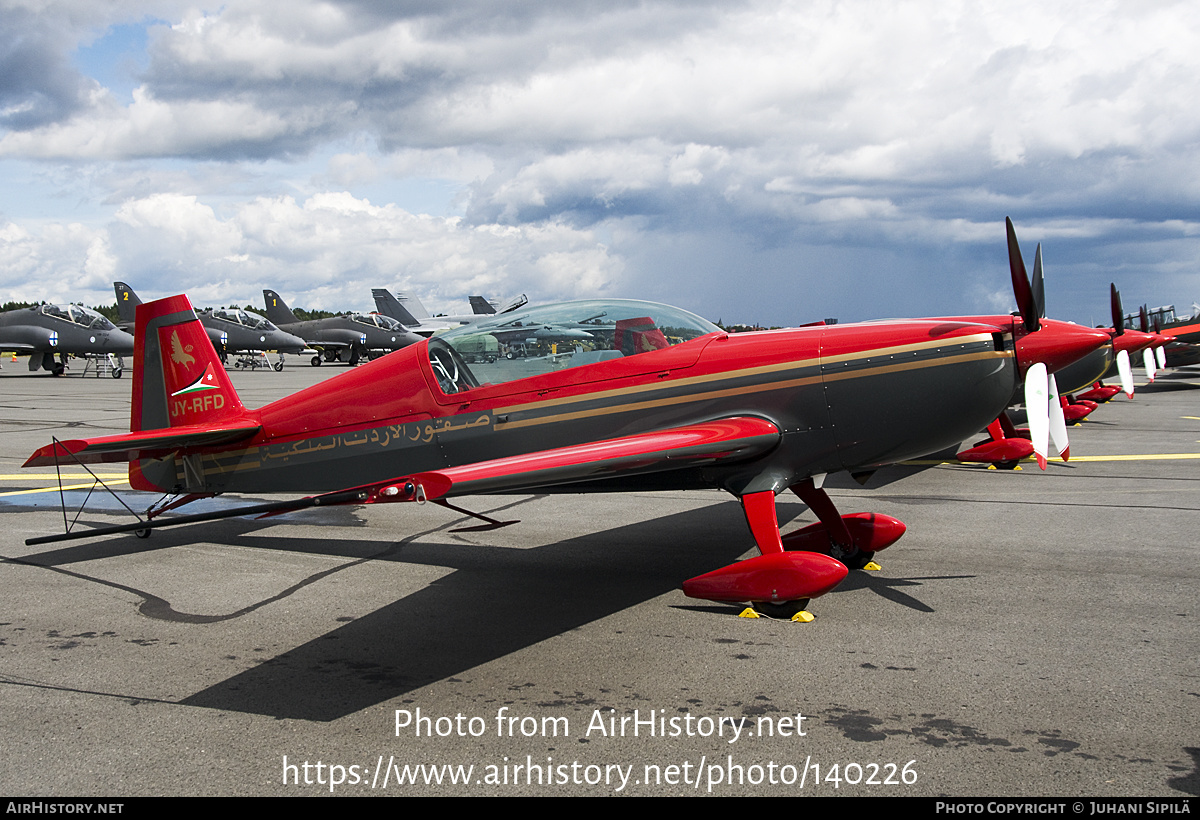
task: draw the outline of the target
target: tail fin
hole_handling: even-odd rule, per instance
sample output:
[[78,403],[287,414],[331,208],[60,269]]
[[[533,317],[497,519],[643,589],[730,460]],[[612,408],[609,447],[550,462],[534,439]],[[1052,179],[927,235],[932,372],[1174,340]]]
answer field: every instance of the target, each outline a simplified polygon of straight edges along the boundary
[[143,304],[130,286],[123,282],[113,282],[114,288],[116,294],[118,314],[121,324],[128,324],[132,327],[135,321],[136,306]]
[[300,321],[292,312],[288,306],[276,292],[265,288],[263,292],[267,316],[268,320],[277,325],[283,325],[294,324]]
[[419,321],[426,319],[432,318],[427,310],[415,295],[400,292],[397,296],[398,301],[404,305],[405,309]]
[[482,296],[476,295],[469,298],[473,313],[479,315],[491,315],[496,313],[496,308]]
[[[130,433],[182,427],[195,428],[198,437],[221,436],[239,427],[244,431],[256,424],[242,404],[202,325],[186,297],[181,295],[139,305],[137,311]],[[180,486],[175,457],[130,459],[130,485],[136,489],[165,490]],[[185,475],[184,485],[194,491],[204,487],[203,472],[196,457],[182,456]]]
[[397,320],[407,327],[417,327],[422,323],[415,317],[386,289],[372,289],[372,294],[379,312],[384,315]]
[[186,426],[222,425],[233,420],[245,418],[247,414],[201,323],[197,318],[186,296],[181,295],[139,305],[137,311],[133,396],[131,416],[131,432]]

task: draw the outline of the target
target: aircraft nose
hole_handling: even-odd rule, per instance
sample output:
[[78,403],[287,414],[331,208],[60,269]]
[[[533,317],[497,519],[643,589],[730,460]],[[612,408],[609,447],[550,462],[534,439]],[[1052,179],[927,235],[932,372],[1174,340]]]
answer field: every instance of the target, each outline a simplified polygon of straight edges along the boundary
[[1042,320],[1040,329],[1019,339],[1016,344],[1017,358],[1023,373],[1034,363],[1041,362],[1045,364],[1048,371],[1052,373],[1076,361],[1109,342],[1109,333],[1056,320]]
[[293,334],[282,331],[276,331],[271,337],[275,344],[275,349],[281,352],[287,352],[300,353],[305,349],[305,344],[304,340]]
[[1123,350],[1132,353],[1137,352],[1152,342],[1153,338],[1151,335],[1137,331],[1126,329],[1122,334],[1113,338],[1113,343],[1114,349],[1118,352]]
[[132,355],[134,350],[135,340],[132,335],[121,330],[117,329],[108,332],[103,339],[103,346],[106,351],[119,355]]

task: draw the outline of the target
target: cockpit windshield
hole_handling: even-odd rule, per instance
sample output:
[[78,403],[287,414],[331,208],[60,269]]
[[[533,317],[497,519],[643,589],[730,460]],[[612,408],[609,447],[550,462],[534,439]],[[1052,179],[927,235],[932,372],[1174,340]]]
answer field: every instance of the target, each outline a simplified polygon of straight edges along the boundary
[[111,330],[115,327],[110,321],[95,311],[83,307],[79,305],[67,304],[69,305],[44,305],[40,311],[45,315],[55,317],[92,330]]
[[351,319],[356,322],[380,328],[387,331],[397,331],[403,329],[401,323],[396,320],[389,317],[373,313],[371,314],[352,314]]
[[276,328],[267,319],[259,314],[241,309],[226,309],[222,308],[212,310],[212,317],[236,323],[255,330],[273,330]]
[[719,331],[717,326],[687,311],[656,303],[627,300],[586,300],[544,306],[497,315],[435,336],[428,345],[431,364],[444,392],[455,393],[483,383],[502,383],[550,372],[659,350]]

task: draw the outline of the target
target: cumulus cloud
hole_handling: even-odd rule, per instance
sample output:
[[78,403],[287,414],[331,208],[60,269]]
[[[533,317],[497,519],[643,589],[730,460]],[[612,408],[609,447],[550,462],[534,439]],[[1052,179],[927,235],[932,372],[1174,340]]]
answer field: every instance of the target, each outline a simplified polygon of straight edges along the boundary
[[111,301],[111,280],[121,278],[149,297],[187,291],[197,304],[259,304],[263,287],[279,290],[293,305],[372,310],[371,287],[418,291],[433,309],[465,313],[467,296],[478,294],[500,299],[526,290],[546,299],[566,299],[612,292],[620,282],[624,268],[591,233],[554,222],[527,226],[471,225],[458,219],[413,214],[394,206],[377,206],[346,193],[321,193],[301,202],[290,197],[260,198],[240,203],[223,215],[194,196],[161,193],[122,204],[111,223],[99,230],[53,224],[34,230],[12,223],[0,226],[0,286],[16,297],[65,300]]

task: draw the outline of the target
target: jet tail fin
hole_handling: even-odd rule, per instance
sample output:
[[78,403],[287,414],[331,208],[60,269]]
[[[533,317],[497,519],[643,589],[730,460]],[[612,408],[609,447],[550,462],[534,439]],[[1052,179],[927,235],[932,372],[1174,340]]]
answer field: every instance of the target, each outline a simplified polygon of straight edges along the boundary
[[267,319],[278,326],[294,324],[300,321],[290,309],[277,292],[265,288],[263,292]]
[[407,327],[413,327],[420,326],[421,322],[401,304],[389,290],[381,288],[372,289],[372,294],[380,313],[396,320]]
[[121,323],[132,326],[135,321],[136,307],[143,303],[129,284],[122,282],[113,282],[116,295],[118,315]]
[[469,297],[473,313],[479,315],[491,315],[496,313],[496,308],[481,295],[474,295]]
[[405,307],[418,321],[426,319],[432,318],[429,312],[415,295],[401,292],[397,294],[397,298]]

